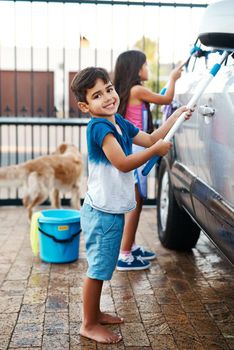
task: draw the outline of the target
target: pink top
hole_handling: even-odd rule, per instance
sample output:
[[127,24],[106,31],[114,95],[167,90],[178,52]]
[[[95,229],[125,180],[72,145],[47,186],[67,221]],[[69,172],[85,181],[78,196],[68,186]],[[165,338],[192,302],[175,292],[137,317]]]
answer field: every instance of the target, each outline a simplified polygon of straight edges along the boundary
[[143,103],[142,103],[138,105],[128,105],[127,108],[125,116],[125,118],[141,130],[142,130],[142,108]]

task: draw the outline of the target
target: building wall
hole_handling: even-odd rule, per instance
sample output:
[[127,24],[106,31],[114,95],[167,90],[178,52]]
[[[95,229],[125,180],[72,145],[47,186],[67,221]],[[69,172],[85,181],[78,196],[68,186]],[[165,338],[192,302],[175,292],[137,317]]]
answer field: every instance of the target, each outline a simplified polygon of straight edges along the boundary
[[55,116],[54,105],[54,72],[20,71],[4,71],[4,70],[0,72],[0,116],[32,116],[51,117]]

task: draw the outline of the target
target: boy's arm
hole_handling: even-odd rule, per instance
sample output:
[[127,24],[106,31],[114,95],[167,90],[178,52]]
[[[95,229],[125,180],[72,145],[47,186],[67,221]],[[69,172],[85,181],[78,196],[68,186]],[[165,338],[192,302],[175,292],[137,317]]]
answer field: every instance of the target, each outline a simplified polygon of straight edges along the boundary
[[160,140],[143,151],[133,154],[126,156],[116,138],[111,133],[106,135],[104,139],[102,148],[107,158],[112,164],[114,166],[119,170],[123,172],[128,172],[136,168],[137,168],[145,163],[155,155],[159,155],[162,156],[166,154],[171,147],[171,142]]
[[185,111],[187,111],[187,119],[191,118],[192,112],[185,106],[183,106],[179,108],[165,121],[166,122],[162,125],[151,134],[148,134],[142,131],[141,131],[134,137],[133,142],[135,144],[145,147],[149,147],[160,139],[163,139],[171,128],[180,115]]

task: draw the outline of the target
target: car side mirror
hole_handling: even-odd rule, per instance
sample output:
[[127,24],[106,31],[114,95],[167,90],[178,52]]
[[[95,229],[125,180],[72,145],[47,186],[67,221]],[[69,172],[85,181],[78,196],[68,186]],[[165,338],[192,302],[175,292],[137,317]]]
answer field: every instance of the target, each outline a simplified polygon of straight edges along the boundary
[[234,4],[233,0],[223,0],[214,3],[208,6],[202,19],[199,32],[199,39],[203,45],[219,49],[230,50],[234,50]]

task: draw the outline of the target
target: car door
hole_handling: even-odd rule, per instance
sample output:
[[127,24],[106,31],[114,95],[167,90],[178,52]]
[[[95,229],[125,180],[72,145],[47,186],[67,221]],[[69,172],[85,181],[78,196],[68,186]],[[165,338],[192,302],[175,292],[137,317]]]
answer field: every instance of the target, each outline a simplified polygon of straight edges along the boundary
[[[234,243],[233,221],[234,195],[234,96],[234,61],[230,55],[228,60],[207,88],[197,103],[196,111],[190,121],[184,124],[179,133],[175,138],[176,147],[178,160],[182,162],[196,177],[195,181],[191,184],[190,193],[193,205],[196,220],[200,225],[209,235],[212,240],[225,252],[230,256]],[[178,95],[181,103],[186,104],[193,94],[195,87],[209,70],[217,59],[218,53],[215,54],[211,53],[209,59],[208,66],[203,73],[201,69],[201,60],[198,66],[194,65],[193,72],[187,73],[192,83],[187,85],[187,92],[181,91]]]
[[[205,91],[198,102],[197,109],[197,116],[198,130],[194,142],[202,146],[197,154],[197,159],[196,172],[199,178],[212,188],[230,203],[234,204],[233,178],[234,178],[233,156],[234,148],[234,66],[230,64],[234,62],[233,58],[229,57],[227,64],[223,66],[217,75],[212,81]],[[215,60],[212,56],[212,65]],[[217,56],[217,54],[210,54],[213,56]]]

